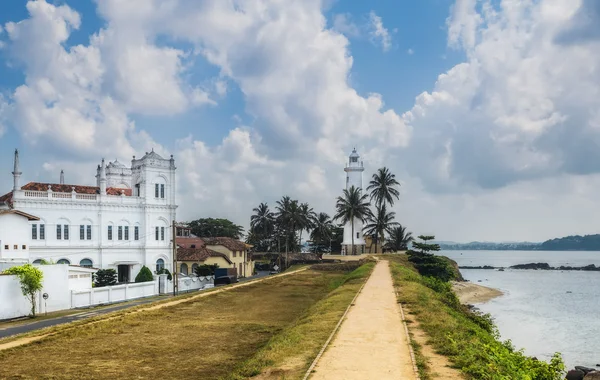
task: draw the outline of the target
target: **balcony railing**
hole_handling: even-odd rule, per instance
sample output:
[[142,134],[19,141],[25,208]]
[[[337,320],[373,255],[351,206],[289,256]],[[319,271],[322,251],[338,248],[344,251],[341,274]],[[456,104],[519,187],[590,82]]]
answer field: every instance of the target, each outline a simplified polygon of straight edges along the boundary
[[17,191],[15,195],[15,199],[31,199],[31,198],[55,200],[69,200],[74,201],[89,202],[91,201],[96,202],[102,199],[110,203],[135,204],[139,203],[141,198],[136,196],[112,195],[106,195],[101,197],[99,194],[83,194],[72,192],[68,193],[47,191],[41,191],[25,190],[23,191]]

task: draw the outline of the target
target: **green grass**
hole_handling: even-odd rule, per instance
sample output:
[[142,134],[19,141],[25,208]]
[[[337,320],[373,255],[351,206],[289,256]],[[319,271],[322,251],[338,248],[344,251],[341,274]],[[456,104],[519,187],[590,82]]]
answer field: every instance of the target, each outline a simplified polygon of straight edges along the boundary
[[410,312],[430,338],[430,342],[437,352],[448,357],[455,367],[459,369],[470,379],[487,380],[556,380],[563,378],[564,365],[558,353],[549,363],[528,357],[513,347],[510,341],[501,342],[490,317],[473,313],[460,304],[450,285],[437,280],[420,276],[405,258],[397,257],[391,260],[392,273],[399,292],[399,300]]
[[262,373],[265,378],[282,379],[302,379],[306,371],[324,344],[355,295],[370,274],[375,264],[369,263],[341,277],[332,278],[329,283],[328,288],[333,289],[328,296],[309,308],[299,319],[269,340],[269,342],[250,359],[240,364],[232,374],[225,379],[232,380],[245,379]]

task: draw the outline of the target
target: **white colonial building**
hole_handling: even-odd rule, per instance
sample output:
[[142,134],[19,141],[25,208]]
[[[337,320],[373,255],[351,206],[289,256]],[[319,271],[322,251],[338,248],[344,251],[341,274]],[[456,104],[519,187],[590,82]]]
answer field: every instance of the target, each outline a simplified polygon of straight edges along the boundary
[[[366,245],[363,234],[363,222],[359,219],[355,218],[353,222],[354,226],[349,222],[345,224],[344,229],[342,247],[342,255],[348,255],[352,254],[352,242],[354,242],[355,253],[360,254],[364,253]],[[363,162],[359,160],[360,156],[354,148],[349,157],[349,161],[344,170],[346,173],[346,189],[348,190],[353,186],[356,188],[363,190],[362,175],[364,169]],[[351,237],[354,230],[354,239]]]
[[133,158],[130,168],[115,160],[107,165],[103,162],[97,167],[96,186],[65,185],[63,172],[58,184],[32,182],[20,187],[19,155],[15,151],[12,191],[0,197],[0,208],[7,210],[18,210],[21,214],[3,215],[7,222],[9,216],[28,223],[27,234],[28,242],[24,242],[23,233],[15,233],[3,228],[0,232],[2,247],[0,251],[0,261],[23,260],[35,263],[45,261],[105,269],[110,268],[117,270],[119,282],[131,282],[144,264],[152,270],[163,268],[171,269],[172,258],[171,233],[170,227],[176,216],[175,163],[173,157],[164,159],[154,152],[147,153],[140,159]]

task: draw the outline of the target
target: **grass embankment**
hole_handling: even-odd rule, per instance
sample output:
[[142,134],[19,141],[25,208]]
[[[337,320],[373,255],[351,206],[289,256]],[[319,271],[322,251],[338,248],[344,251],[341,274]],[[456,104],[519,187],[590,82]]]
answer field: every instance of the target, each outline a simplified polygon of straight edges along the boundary
[[[510,341],[500,342],[497,330],[490,317],[472,312],[466,307],[460,304],[449,283],[419,275],[405,257],[391,257],[391,261],[393,278],[398,289],[399,301],[418,323],[430,339],[429,343],[441,354],[447,357],[469,379],[492,379],[547,380],[562,379],[564,367],[559,355],[555,355],[550,364],[525,356],[521,351],[515,350]],[[429,371],[422,357],[418,362],[422,373],[426,379]]]
[[[308,355],[313,344],[318,346],[318,338],[311,344],[286,348],[285,341],[304,331],[311,331],[311,326],[302,327],[304,320],[320,310],[318,306],[324,298],[336,300],[337,292],[350,291],[350,285],[357,286],[350,281],[343,287],[331,292],[331,283],[350,276],[339,273],[321,273],[313,271],[304,271],[299,273],[243,287],[151,311],[118,315],[110,320],[80,325],[76,328],[65,329],[32,344],[0,352],[0,378],[59,378],[63,379],[96,378],[152,378],[158,375],[173,378],[200,378],[213,379],[235,377],[232,373],[259,372],[264,367],[288,362],[289,355]],[[333,302],[326,309],[330,312],[337,308],[346,309],[341,303]],[[30,363],[43,363],[42,367]],[[274,336],[281,336],[280,342]]]

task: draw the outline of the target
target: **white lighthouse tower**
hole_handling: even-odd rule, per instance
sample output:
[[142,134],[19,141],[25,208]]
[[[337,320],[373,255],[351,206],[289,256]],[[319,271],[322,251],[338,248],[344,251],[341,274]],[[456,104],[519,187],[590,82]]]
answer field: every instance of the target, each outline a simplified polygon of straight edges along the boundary
[[[355,218],[353,222],[354,229],[349,221],[344,227],[344,232],[342,246],[342,255],[352,255],[352,234],[354,231],[354,246],[356,255],[364,253],[365,247],[365,243],[363,235],[363,224],[361,220]],[[354,148],[349,157],[349,161],[344,170],[346,173],[346,189],[349,189],[353,186],[362,190],[363,190],[362,179],[362,174],[364,170],[363,162],[359,160],[360,157],[355,148]]]

